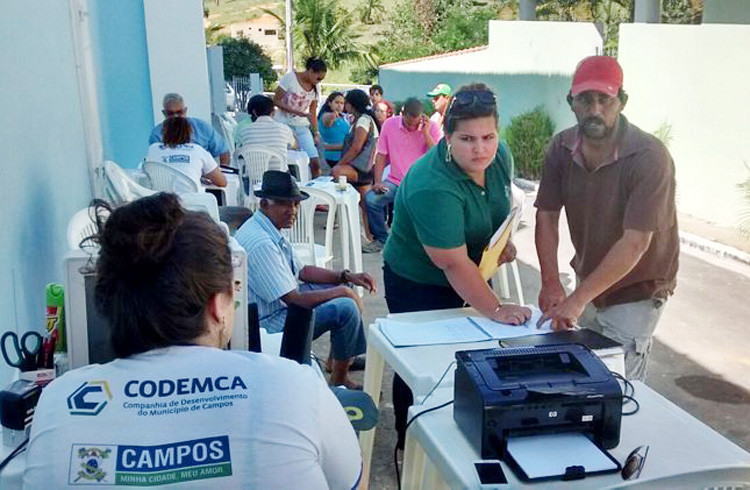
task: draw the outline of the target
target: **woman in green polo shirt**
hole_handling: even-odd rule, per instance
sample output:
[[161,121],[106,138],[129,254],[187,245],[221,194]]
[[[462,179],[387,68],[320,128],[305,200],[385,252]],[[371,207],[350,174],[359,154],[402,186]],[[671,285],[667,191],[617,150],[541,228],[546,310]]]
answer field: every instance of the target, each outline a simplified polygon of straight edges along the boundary
[[[393,226],[384,250],[384,279],[386,300],[391,313],[460,307],[467,303],[488,318],[505,323],[523,324],[532,315],[528,308],[501,302],[482,277],[477,266],[483,250],[496,230],[508,215],[511,205],[510,181],[512,157],[506,143],[499,144],[496,97],[485,84],[473,84],[461,88],[455,95],[447,112],[444,123],[445,137],[413,165],[399,187],[395,202]],[[402,447],[407,407],[412,404],[411,391],[397,375],[394,379],[394,404],[400,448]],[[510,243],[500,258],[502,263],[515,258],[515,247]]]

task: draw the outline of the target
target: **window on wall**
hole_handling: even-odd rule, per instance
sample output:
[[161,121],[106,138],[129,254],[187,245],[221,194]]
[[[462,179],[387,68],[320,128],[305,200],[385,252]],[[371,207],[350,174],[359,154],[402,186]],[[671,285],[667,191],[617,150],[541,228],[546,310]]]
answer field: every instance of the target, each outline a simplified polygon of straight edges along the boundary
[[275,36],[277,35],[277,31],[274,29],[267,29],[264,31],[264,35],[269,36]]

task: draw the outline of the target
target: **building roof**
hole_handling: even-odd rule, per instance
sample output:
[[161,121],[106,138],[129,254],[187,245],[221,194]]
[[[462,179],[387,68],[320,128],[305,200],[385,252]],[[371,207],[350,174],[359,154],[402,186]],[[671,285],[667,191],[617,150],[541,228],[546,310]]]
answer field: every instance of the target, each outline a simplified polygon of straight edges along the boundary
[[380,65],[380,68],[390,68],[396,66],[422,61],[437,59],[447,57],[452,57],[463,54],[486,50],[489,46],[484,45],[470,48],[442,53],[399,61]]

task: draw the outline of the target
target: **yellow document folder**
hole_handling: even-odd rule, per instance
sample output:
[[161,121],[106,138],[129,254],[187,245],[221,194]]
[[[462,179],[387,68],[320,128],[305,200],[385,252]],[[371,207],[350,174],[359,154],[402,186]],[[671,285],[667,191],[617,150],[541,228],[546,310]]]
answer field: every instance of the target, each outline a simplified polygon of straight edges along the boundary
[[479,266],[480,273],[485,281],[489,280],[495,273],[499,267],[498,262],[500,256],[504,250],[510,238],[513,221],[517,213],[518,208],[514,207],[492,237],[489,243],[483,252]]

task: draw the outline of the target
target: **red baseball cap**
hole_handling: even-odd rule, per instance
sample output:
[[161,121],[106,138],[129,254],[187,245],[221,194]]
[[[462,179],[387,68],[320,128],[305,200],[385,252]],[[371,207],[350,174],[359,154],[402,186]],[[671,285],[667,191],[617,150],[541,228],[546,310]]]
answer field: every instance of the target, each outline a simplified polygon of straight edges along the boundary
[[584,59],[579,63],[573,76],[571,90],[571,94],[574,96],[586,91],[592,90],[604,93],[613,96],[617,95],[623,84],[623,71],[616,59],[612,57],[600,55],[601,56],[591,56]]

